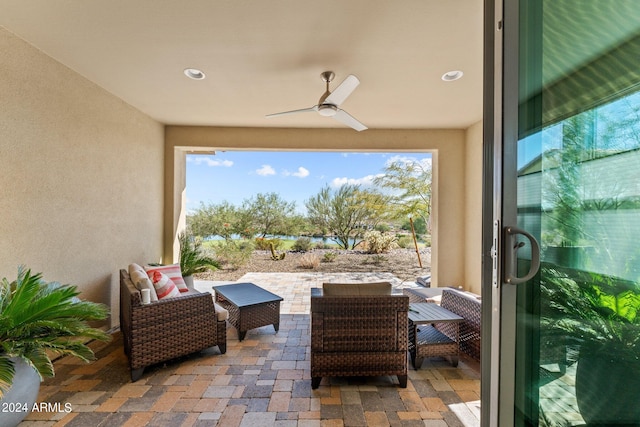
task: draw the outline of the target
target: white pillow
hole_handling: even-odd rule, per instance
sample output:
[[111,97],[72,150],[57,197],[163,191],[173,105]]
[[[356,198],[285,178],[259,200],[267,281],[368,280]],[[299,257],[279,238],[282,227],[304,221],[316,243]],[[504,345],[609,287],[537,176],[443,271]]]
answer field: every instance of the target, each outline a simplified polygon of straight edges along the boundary
[[146,289],[150,289],[150,301],[158,301],[157,293],[146,272],[145,273],[141,266],[140,269],[131,269],[130,278],[135,287],[139,290]]

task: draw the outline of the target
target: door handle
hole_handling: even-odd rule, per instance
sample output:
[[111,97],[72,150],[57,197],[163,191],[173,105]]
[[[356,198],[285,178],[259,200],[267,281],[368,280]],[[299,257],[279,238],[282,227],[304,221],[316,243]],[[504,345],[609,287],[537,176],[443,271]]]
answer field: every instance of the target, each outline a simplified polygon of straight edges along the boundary
[[[523,283],[533,278],[538,271],[540,266],[540,251],[538,242],[531,234],[526,231],[513,226],[508,226],[505,230],[505,277],[504,282],[515,285]],[[531,265],[528,273],[522,277],[517,277],[517,251],[526,244],[523,242],[518,242],[517,235],[522,235],[526,237],[531,245]]]

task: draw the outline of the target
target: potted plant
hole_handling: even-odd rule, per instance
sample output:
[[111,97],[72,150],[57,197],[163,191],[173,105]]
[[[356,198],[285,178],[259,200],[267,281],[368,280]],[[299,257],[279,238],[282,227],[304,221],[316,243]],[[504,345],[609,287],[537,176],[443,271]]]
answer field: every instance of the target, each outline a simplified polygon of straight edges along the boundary
[[219,268],[219,263],[215,260],[205,254],[202,248],[202,241],[186,233],[181,233],[178,235],[180,248],[180,267],[183,278],[189,288],[193,288],[193,275],[199,273],[209,270],[215,270]]
[[551,314],[541,320],[544,331],[551,331],[579,349],[575,383],[577,403],[582,416],[589,425],[640,425],[640,407],[637,403],[637,391],[640,387],[640,284],[606,275],[545,267],[542,276],[541,287],[545,300],[549,301]]
[[79,293],[75,287],[54,282],[48,283],[43,280],[41,274],[32,274],[30,270],[20,266],[16,280],[9,282],[5,277],[0,283],[0,401],[9,410],[0,412],[0,425],[7,426],[17,425],[33,407],[42,378],[54,376],[54,368],[51,358],[60,355],[69,355],[77,357],[84,361],[94,360],[94,353],[85,343],[87,339],[109,340],[110,336],[101,330],[89,326],[88,321],[103,320],[108,316],[108,308],[104,305],[77,299]]

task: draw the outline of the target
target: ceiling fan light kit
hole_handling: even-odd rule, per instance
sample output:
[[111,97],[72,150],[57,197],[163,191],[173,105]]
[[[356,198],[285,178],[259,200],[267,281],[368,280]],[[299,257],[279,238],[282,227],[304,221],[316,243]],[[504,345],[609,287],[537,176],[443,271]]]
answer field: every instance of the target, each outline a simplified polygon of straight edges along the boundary
[[320,74],[322,79],[326,84],[326,89],[316,105],[312,107],[267,115],[266,117],[273,117],[305,112],[315,112],[324,117],[330,117],[358,131],[366,130],[367,127],[339,107],[360,83],[357,77],[353,75],[347,76],[343,82],[332,92],[329,89],[329,83],[335,78],[335,73],[331,71],[326,71]]

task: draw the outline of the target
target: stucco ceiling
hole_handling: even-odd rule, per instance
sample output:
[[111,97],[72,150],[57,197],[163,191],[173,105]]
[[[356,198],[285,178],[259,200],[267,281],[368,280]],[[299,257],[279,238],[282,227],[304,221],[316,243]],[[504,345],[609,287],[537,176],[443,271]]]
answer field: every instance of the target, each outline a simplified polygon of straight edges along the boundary
[[[191,0],[186,2],[163,0],[0,0],[0,25],[139,110],[165,124],[263,127],[344,127],[337,121],[312,113],[266,118],[265,114],[314,106],[325,89],[319,73],[331,69],[336,75],[332,89],[349,74],[355,74],[362,83],[341,106],[370,128],[465,128],[482,119],[482,0],[327,0],[322,2],[302,0]],[[206,80],[196,81],[186,78],[183,69],[194,67],[206,72]],[[462,70],[465,76],[454,82],[443,82],[440,77],[449,70]]]

